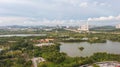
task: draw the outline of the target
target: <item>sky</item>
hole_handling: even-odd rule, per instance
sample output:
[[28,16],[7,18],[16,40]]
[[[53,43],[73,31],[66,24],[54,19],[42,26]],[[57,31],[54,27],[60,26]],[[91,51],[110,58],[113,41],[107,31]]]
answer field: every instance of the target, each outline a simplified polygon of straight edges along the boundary
[[120,0],[0,0],[0,26],[13,25],[79,25],[86,24],[88,21],[90,25],[113,25],[120,24]]

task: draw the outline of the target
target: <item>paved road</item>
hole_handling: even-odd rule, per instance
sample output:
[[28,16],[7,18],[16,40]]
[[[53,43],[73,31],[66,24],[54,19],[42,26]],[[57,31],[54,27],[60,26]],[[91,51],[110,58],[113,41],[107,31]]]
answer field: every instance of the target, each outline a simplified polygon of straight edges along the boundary
[[39,58],[33,58],[32,60],[34,67],[37,67],[38,63],[46,61],[41,57],[37,57]]

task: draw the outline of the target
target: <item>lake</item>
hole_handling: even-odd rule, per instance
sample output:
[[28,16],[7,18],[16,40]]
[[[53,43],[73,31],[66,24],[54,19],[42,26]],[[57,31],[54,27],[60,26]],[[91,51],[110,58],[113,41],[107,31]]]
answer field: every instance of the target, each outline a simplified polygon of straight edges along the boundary
[[[105,52],[115,54],[120,54],[120,42],[114,42],[107,40],[107,42],[105,43],[95,43],[91,44],[87,42],[83,42],[79,43],[78,42],[74,43],[76,42],[72,43],[61,43],[62,45],[60,47],[60,52],[68,53],[66,54],[69,56],[74,57],[78,56],[78,57],[82,56],[83,57],[90,56],[97,52]],[[84,50],[81,51],[79,48],[80,47],[84,47]]]
[[22,37],[35,36],[46,36],[46,34],[11,34],[9,35],[0,35],[0,37],[14,37],[15,36]]

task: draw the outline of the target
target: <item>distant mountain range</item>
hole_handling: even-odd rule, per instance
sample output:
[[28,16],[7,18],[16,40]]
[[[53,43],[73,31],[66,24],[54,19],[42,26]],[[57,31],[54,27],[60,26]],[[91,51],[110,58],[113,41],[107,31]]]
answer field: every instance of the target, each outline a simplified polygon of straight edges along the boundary
[[116,29],[115,26],[100,26],[98,27],[93,27],[89,29],[91,30],[115,30]]

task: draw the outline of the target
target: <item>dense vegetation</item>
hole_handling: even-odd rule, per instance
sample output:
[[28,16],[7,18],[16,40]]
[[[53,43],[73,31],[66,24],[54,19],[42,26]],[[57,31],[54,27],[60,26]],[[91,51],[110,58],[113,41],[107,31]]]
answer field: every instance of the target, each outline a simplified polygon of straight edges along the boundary
[[[0,51],[0,67],[33,67],[33,65],[31,59],[34,57],[43,57],[46,61],[38,64],[38,67],[77,67],[81,65],[87,64],[91,64],[96,62],[105,61],[119,61],[120,63],[120,55],[111,54],[103,53],[96,53],[93,55],[89,57],[70,57],[64,53],[61,53],[60,50],[60,44],[57,42],[82,42],[84,41],[92,43],[105,43],[106,41],[107,40],[116,41],[120,42],[120,36],[119,34],[111,33],[86,33],[82,34],[74,32],[63,30],[62,29],[56,30],[55,28],[55,30],[47,32],[41,32],[47,34],[47,36],[35,37],[4,37],[0,37],[0,48],[4,50]],[[55,45],[48,46],[36,47],[34,44],[38,43],[33,41],[47,38],[52,38],[56,40],[52,43],[55,43]]]
[[33,45],[26,42],[20,42],[22,41],[15,43],[15,44],[10,46],[9,49],[4,50],[0,52],[0,67],[30,67],[32,64],[31,60],[29,60],[29,58],[31,55],[30,51],[31,52],[33,48]]

